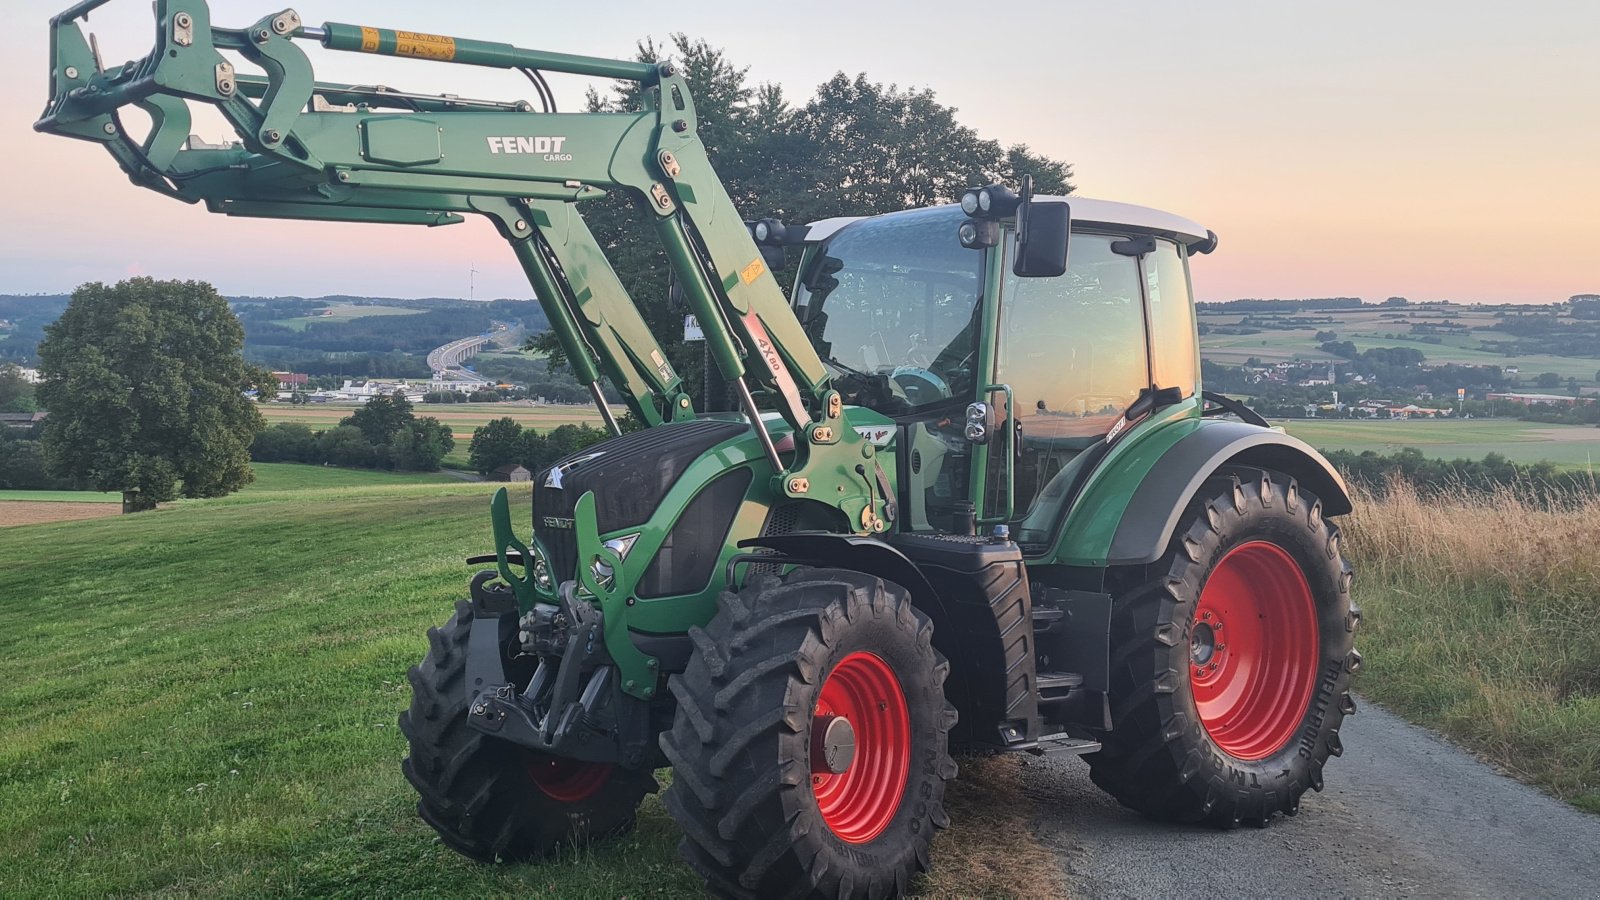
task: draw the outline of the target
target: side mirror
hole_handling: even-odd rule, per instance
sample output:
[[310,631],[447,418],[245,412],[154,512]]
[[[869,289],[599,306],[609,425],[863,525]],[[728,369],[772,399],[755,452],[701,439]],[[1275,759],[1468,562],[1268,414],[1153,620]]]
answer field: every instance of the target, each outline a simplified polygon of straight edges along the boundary
[[1030,196],[1025,198],[1018,211],[1018,238],[1013,270],[1017,277],[1055,277],[1064,274],[1067,268],[1071,218],[1070,205],[1065,201],[1034,201]]

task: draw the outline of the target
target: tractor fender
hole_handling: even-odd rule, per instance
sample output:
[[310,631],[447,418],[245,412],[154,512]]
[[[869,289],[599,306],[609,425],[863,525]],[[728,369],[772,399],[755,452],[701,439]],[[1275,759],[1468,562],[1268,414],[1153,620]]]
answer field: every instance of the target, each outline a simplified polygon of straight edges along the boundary
[[1157,561],[1167,549],[1180,516],[1203,482],[1224,466],[1239,465],[1276,470],[1294,478],[1321,500],[1324,516],[1348,514],[1353,507],[1343,478],[1316,450],[1300,440],[1282,432],[1241,422],[1207,421],[1172,445],[1135,488],[1110,542],[1107,565],[1144,565]]
[[921,606],[934,600],[938,595],[921,570],[901,551],[877,538],[856,535],[821,532],[797,532],[788,534],[764,536],[740,541],[739,547],[760,547],[775,550],[795,560],[818,566],[843,568],[872,574],[899,585],[910,592],[915,605]]

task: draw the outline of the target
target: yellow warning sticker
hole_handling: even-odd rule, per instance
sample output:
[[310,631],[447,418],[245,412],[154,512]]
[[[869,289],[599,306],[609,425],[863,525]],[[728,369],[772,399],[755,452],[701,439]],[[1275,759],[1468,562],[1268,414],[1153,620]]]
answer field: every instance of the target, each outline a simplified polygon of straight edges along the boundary
[[748,285],[754,282],[766,269],[762,259],[758,257],[741,270],[741,277],[743,282]]
[[404,31],[396,31],[396,55],[445,61],[453,60],[456,53],[455,41],[452,37]]
[[362,39],[361,52],[376,53],[379,48],[379,31],[375,28],[361,27]]

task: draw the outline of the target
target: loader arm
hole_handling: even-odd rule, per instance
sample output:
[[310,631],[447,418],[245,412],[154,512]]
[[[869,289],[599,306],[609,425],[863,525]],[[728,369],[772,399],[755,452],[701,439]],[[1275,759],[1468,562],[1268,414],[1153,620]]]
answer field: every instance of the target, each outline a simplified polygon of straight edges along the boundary
[[[272,14],[243,29],[213,27],[205,0],[155,0],[156,43],[149,56],[106,70],[80,23],[109,0],[86,0],[52,19],[51,97],[35,129],[102,144],[136,184],[226,215],[434,226],[454,224],[473,214],[487,217],[511,246],[578,377],[588,385],[615,431],[598,386],[603,375],[620,390],[633,414],[649,426],[692,417],[695,411],[679,377],[579,213],[578,203],[621,190],[650,220],[705,335],[710,359],[738,392],[784,495],[829,498],[866,531],[883,530],[884,501],[859,473],[863,440],[843,423],[838,394],[705,153],[689,88],[674,67],[529,50],[506,44],[333,23],[308,28],[292,9]],[[300,41],[312,41],[330,49],[508,69],[550,71],[630,81],[641,85],[645,108],[640,112],[547,113],[521,101],[474,100],[316,81]],[[188,136],[190,101],[213,104],[237,132],[240,141],[209,147]],[[797,436],[793,456],[781,457],[757,410],[752,386],[763,391]],[[154,126],[139,140],[125,130],[118,111],[129,104],[149,112]],[[236,73],[225,50],[263,69],[264,77]]]

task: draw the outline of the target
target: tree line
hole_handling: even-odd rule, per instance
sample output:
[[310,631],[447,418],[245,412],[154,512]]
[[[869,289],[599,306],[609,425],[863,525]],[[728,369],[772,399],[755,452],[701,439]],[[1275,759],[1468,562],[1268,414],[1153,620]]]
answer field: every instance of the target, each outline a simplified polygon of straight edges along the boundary
[[562,425],[543,435],[530,427],[526,428],[510,417],[501,417],[475,429],[468,451],[470,467],[485,476],[506,465],[521,465],[533,473],[568,455],[607,438],[607,431],[586,425]]
[[1350,481],[1361,485],[1381,497],[1393,482],[1406,483],[1424,495],[1464,491],[1488,495],[1507,487],[1539,503],[1556,504],[1577,498],[1600,495],[1600,484],[1591,473],[1561,470],[1549,462],[1517,464],[1498,453],[1488,453],[1481,461],[1461,458],[1446,460],[1427,457],[1418,448],[1407,447],[1387,455],[1368,450],[1358,453],[1346,450],[1324,451],[1325,457]]
[[411,403],[402,396],[377,396],[330,429],[316,432],[304,423],[288,422],[278,423],[257,433],[250,446],[250,459],[256,462],[291,462],[412,471],[438,471],[444,458],[454,449],[454,439],[450,428],[432,416],[416,417]]

